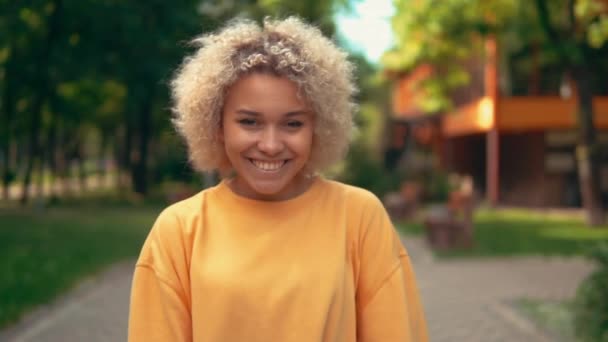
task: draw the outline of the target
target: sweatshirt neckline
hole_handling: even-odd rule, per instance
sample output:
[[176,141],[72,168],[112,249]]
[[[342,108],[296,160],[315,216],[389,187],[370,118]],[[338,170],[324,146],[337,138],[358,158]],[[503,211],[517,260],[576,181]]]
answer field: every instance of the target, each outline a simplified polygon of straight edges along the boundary
[[217,187],[217,191],[218,195],[241,209],[245,208],[249,208],[256,210],[272,209],[273,211],[279,209],[285,210],[284,209],[301,205],[303,203],[307,203],[310,198],[314,198],[319,191],[324,181],[320,175],[316,175],[313,180],[312,183],[308,189],[299,195],[289,199],[277,201],[269,201],[253,199],[235,193],[230,187],[225,179],[220,182]]

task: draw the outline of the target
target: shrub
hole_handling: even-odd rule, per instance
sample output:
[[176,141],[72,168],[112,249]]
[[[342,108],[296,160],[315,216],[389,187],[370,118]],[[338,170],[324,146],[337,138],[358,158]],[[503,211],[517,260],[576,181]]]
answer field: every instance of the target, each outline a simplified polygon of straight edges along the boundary
[[577,336],[583,341],[604,342],[608,342],[608,243],[603,243],[591,250],[590,255],[598,264],[598,268],[579,286],[574,304],[575,322],[575,331]]
[[449,194],[452,189],[448,176],[445,172],[435,171],[430,173],[425,181],[426,193],[427,200],[431,202],[445,202],[448,200]]
[[385,170],[382,162],[376,159],[365,145],[361,144],[354,144],[350,150],[343,173],[339,178],[340,180],[353,185],[367,189],[371,191],[381,198],[385,194],[390,191],[399,191],[401,180],[400,176],[397,171],[392,172]]

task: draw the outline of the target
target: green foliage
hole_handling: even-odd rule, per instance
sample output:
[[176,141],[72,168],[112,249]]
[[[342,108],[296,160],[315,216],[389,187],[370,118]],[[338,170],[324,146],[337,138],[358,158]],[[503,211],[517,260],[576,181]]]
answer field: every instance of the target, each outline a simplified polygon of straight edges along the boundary
[[381,161],[373,155],[369,148],[360,143],[355,143],[349,152],[343,174],[339,178],[343,182],[370,190],[381,198],[386,192],[399,190],[400,180],[400,176],[396,173],[391,173],[384,169]]
[[356,138],[356,143],[364,145],[372,153],[381,149],[381,145],[383,141],[383,135],[386,122],[386,113],[388,112],[389,94],[388,82],[381,76],[376,67],[370,64],[363,55],[351,54],[349,59],[355,64],[356,72],[356,80],[359,91],[355,100],[359,107],[355,117],[355,123],[358,129],[358,134]]
[[482,35],[494,32],[502,27],[506,19],[511,16],[515,8],[514,2],[507,0],[451,0],[438,2],[434,0],[396,0],[396,12],[392,22],[397,42],[397,47],[393,52],[398,64],[394,66],[387,64],[390,69],[408,69],[420,63],[427,62],[443,62],[468,56],[470,52],[472,34],[478,34]]
[[[571,64],[589,63],[598,64],[605,63],[608,35],[608,13],[602,0],[549,1],[545,0],[529,1],[489,0],[396,0],[396,13],[392,19],[393,28],[396,38],[396,47],[383,56],[382,63],[386,69],[407,72],[422,64],[431,65],[436,71],[434,75],[419,86],[426,95],[420,100],[420,107],[428,113],[451,109],[450,91],[469,83],[468,79],[459,75],[467,72],[460,63],[472,55],[473,51],[483,51],[482,38],[493,34],[501,42],[499,51],[504,57],[513,54],[520,56],[529,54],[532,46],[542,53],[538,61],[539,65],[551,64]],[[556,38],[548,39],[547,31]]]
[[338,8],[348,6],[348,0],[336,0],[332,1],[316,0],[301,1],[281,0],[262,0],[256,2],[254,6],[249,7],[249,12],[252,17],[260,19],[268,15],[273,16],[284,17],[291,15],[296,14],[309,22],[315,23],[326,34],[333,35],[335,31],[335,25],[333,19],[333,15]]
[[422,64],[428,64],[434,67],[435,75],[420,85],[426,95],[419,100],[420,108],[429,113],[449,109],[451,105],[449,94],[452,90],[469,82],[468,74],[460,62],[470,57],[473,51],[480,49],[480,37],[497,32],[503,28],[508,18],[512,17],[516,7],[513,1],[505,0],[451,0],[438,2],[433,0],[397,0],[396,5],[396,12],[392,20],[393,28],[397,43],[395,48],[384,55],[381,61],[385,67],[392,70],[408,71]]
[[447,173],[441,172],[432,172],[429,176],[424,182],[425,184],[424,188],[426,189],[426,199],[431,202],[435,202],[444,203],[448,200],[449,195],[452,189]]
[[375,67],[368,62],[362,55],[353,54],[349,57],[356,67],[356,77],[359,90],[356,101],[360,105],[354,119],[357,127],[357,134],[344,164],[342,173],[338,177],[344,182],[370,190],[380,197],[390,191],[398,191],[400,183],[400,175],[394,172],[390,172],[384,169],[383,160],[379,153],[382,149],[384,128],[385,129],[389,98],[388,84]]
[[597,262],[597,269],[578,287],[576,298],[574,305],[575,319],[575,330],[578,337],[583,341],[604,342],[608,341],[608,241],[592,249],[590,253],[591,258]]
[[[317,24],[329,35],[334,33],[333,12],[339,7],[348,6],[347,0],[319,1],[295,1],[283,0],[230,2],[210,0],[179,0],[119,1],[93,0],[84,2],[59,0],[16,1],[0,0],[3,10],[0,16],[0,161],[4,160],[10,145],[21,145],[30,140],[37,140],[41,151],[29,153],[23,158],[14,158],[19,165],[0,162],[0,178],[9,179],[8,175],[22,169],[29,158],[42,159],[43,154],[59,156],[62,164],[68,163],[70,153],[78,150],[92,129],[98,130],[105,147],[114,147],[122,169],[126,171],[146,171],[147,159],[156,157],[154,148],[163,135],[171,131],[168,81],[184,56],[189,53],[186,43],[197,35],[213,30],[235,16],[247,16],[259,19],[268,15],[284,16],[295,14]],[[177,165],[158,162],[159,170],[168,170],[174,177]],[[174,156],[175,160],[188,160],[182,149],[180,156]],[[134,179],[147,179],[146,175],[137,175]],[[47,147],[56,151],[45,151]],[[148,145],[154,147],[146,151]]]
[[605,44],[608,39],[608,15],[600,15],[598,20],[589,24],[589,28],[587,32],[587,39],[590,45],[595,48],[601,48]]
[[356,118],[358,129],[359,127],[357,141],[366,146],[372,151],[379,150],[379,145],[382,140],[382,134],[384,126],[383,114],[376,104],[372,102],[367,102],[360,105],[359,116]]
[[415,222],[403,221],[405,222],[400,222],[396,223],[396,227],[398,230],[404,234],[409,235],[421,235],[425,233],[425,228],[423,224],[419,222]]
[[572,303],[569,301],[545,301],[530,299],[524,299],[516,301],[515,305],[521,312],[537,325],[541,327],[546,331],[550,333],[551,337],[555,337],[556,341],[577,341],[574,332],[574,316],[572,310]]
[[[602,47],[608,39],[608,9],[606,3],[598,0],[579,0],[575,2],[574,11],[575,16],[578,22],[582,27],[587,28],[586,33],[586,38],[589,45],[597,49]],[[585,30],[582,30],[584,35]]]
[[160,146],[155,155],[154,164],[152,171],[154,182],[157,183],[168,181],[182,181],[188,183],[192,182],[196,178],[196,174],[189,165],[186,151],[186,147],[176,133],[165,132],[159,139]]

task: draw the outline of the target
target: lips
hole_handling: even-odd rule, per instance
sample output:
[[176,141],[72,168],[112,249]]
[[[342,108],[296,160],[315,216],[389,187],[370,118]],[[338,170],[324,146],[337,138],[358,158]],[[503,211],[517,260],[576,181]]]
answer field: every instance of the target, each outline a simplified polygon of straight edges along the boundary
[[271,172],[279,170],[282,166],[286,164],[287,160],[273,161],[264,161],[252,159],[250,159],[251,163],[257,168],[263,171],[267,172]]

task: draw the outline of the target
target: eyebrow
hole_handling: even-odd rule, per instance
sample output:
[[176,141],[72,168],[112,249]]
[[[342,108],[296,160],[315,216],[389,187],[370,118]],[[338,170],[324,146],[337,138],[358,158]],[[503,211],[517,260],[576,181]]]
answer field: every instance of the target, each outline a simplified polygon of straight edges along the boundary
[[[255,111],[244,109],[238,109],[235,113],[240,114],[257,117],[263,115],[260,113]],[[308,110],[303,109],[301,110],[291,111],[284,114],[284,116],[289,117],[308,114],[311,112]]]

